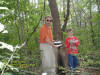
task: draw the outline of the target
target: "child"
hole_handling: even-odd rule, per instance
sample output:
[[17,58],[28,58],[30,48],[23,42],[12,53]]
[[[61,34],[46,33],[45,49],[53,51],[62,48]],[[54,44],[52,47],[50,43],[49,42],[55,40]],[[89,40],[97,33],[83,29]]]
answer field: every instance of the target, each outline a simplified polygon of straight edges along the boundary
[[78,64],[78,60],[77,59],[76,54],[78,54],[78,49],[77,48],[80,44],[78,39],[74,36],[73,35],[72,29],[69,29],[67,30],[68,36],[65,40],[65,48],[67,48],[68,56],[68,64],[70,68],[76,68]]

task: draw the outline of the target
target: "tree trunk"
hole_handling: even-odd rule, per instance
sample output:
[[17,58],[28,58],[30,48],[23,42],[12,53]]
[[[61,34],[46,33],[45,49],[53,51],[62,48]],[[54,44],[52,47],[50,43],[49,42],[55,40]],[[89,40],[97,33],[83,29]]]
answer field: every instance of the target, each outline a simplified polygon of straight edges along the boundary
[[72,6],[75,16],[75,18],[77,26],[78,26],[78,20],[75,8],[73,1],[72,2]]
[[[23,22],[21,15],[20,7],[20,3],[19,0],[17,0],[18,13],[18,16],[21,27],[21,34],[20,34],[22,39],[22,43],[26,42],[25,41],[24,34],[24,30],[23,27],[24,29],[23,25],[24,27]],[[25,56],[26,55],[27,57],[26,45],[24,45]]]
[[15,25],[17,29],[18,40],[18,44],[20,44],[21,40],[20,37],[19,28],[16,22],[16,14],[15,17]]
[[67,23],[68,23],[69,16],[70,8],[70,0],[67,0],[67,14],[65,18],[63,28],[62,26],[62,31],[65,31]]
[[[60,22],[58,8],[56,2],[56,0],[47,0],[49,1],[49,5],[51,12],[51,14],[53,18],[53,28],[54,36],[54,40],[63,40],[63,34],[62,34]],[[61,48],[57,50],[56,53],[57,57],[55,57],[59,59],[62,58],[60,62],[62,61],[63,65],[67,65],[65,63],[66,60],[67,62],[67,58],[65,58],[64,54],[65,56],[64,52],[65,53],[63,49]],[[59,61],[57,59],[58,62],[57,62],[59,66]],[[61,58],[58,57],[59,55],[60,57]],[[62,73],[61,75],[63,75]]]
[[91,7],[92,5],[90,0],[90,18],[89,16],[90,20],[89,20],[91,27],[91,35],[93,46],[95,47],[94,34],[93,28],[92,17],[92,12]]
[[62,35],[60,22],[58,8],[57,7],[56,0],[47,0],[49,1],[49,5],[51,10],[51,14],[53,18],[53,28],[54,36],[54,40],[62,40]]
[[80,10],[79,11],[79,18],[80,16],[79,26],[82,27],[81,20],[82,20],[81,17],[82,14]]
[[98,9],[99,14],[100,12],[100,1],[98,0],[96,0],[97,5]]
[[65,9],[66,7],[65,0],[63,0],[63,9],[64,19],[65,17]]

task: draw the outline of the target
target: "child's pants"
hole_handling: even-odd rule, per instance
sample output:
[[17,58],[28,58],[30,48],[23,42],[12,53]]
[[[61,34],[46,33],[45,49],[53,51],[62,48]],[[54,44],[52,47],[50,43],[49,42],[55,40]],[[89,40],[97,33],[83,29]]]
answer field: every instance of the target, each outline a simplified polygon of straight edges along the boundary
[[76,68],[78,64],[78,60],[76,56],[69,54],[68,55],[68,66],[71,68]]

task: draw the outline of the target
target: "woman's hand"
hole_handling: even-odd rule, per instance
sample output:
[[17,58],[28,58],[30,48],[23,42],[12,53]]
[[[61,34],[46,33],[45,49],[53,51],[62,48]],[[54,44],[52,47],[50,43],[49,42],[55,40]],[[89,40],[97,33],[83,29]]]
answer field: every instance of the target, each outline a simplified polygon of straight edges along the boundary
[[52,47],[57,48],[59,47],[55,45],[51,45],[53,46]]

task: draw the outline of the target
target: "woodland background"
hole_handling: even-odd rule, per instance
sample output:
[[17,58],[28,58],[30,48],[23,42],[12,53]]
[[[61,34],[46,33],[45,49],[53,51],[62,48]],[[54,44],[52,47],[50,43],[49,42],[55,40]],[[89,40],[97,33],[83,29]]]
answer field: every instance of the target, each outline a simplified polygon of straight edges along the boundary
[[[44,17],[48,15],[52,15],[53,19],[52,26],[54,37],[55,40],[62,40],[64,44],[65,39],[67,36],[66,29],[69,28],[73,28],[74,32],[74,35],[79,39],[80,43],[79,49],[79,53],[78,57],[80,62],[79,69],[80,67],[80,71],[84,73],[83,75],[98,75],[100,74],[99,69],[100,71],[100,28],[99,30],[100,24],[100,1],[98,0],[0,0],[0,24],[4,25],[6,30],[8,31],[8,33],[4,33],[0,32],[0,42],[3,42],[14,46],[23,44],[25,42],[24,46],[22,48],[15,50],[17,51],[12,51],[6,48],[0,49],[0,71],[2,75],[39,75],[41,71],[41,59],[39,45],[39,30],[40,26],[44,23]],[[11,55],[13,55],[13,58],[11,58]],[[10,58],[10,60],[8,64],[7,63]],[[67,69],[68,70],[67,68],[65,71],[65,73]],[[1,8],[4,7],[4,9]],[[6,67],[3,66],[6,65]],[[0,45],[1,47],[1,43]]]

